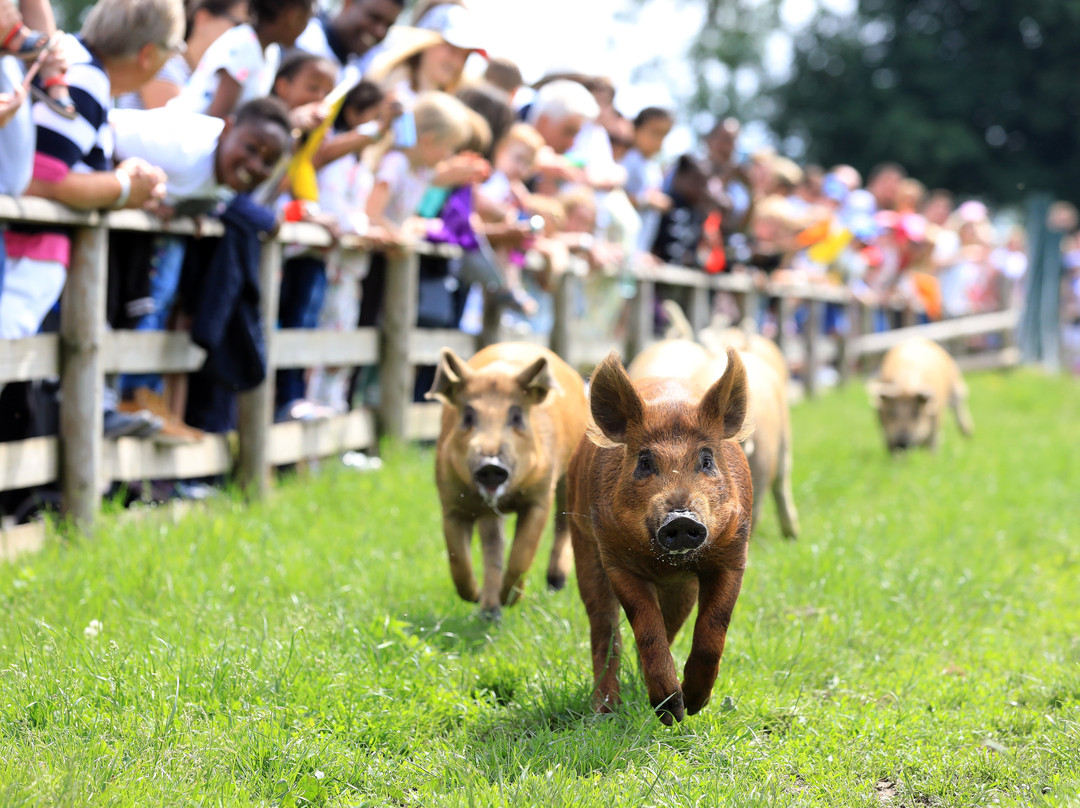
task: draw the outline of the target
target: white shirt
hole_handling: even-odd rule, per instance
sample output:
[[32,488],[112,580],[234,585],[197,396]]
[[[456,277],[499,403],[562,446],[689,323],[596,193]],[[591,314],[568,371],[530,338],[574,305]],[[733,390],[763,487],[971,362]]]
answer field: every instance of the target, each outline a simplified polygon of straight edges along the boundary
[[166,106],[206,114],[216,94],[220,83],[219,71],[224,71],[241,86],[241,94],[236,104],[237,108],[247,102],[270,94],[280,61],[280,49],[277,44],[271,44],[264,51],[252,26],[246,23],[230,29],[220,36],[206,51],[180,95],[168,102]]
[[216,175],[216,153],[225,123],[222,119],[165,107],[151,110],[112,110],[108,115],[115,139],[115,158],[117,162],[130,157],[138,157],[163,169],[167,175],[165,203],[173,205],[182,200],[207,199],[224,200],[234,195],[232,189],[218,182]]
[[429,169],[412,170],[407,155],[398,151],[390,151],[382,159],[376,173],[376,182],[386,183],[390,189],[389,198],[384,214],[389,221],[399,226],[415,214],[433,175],[433,171]]
[[374,184],[374,176],[371,171],[355,153],[350,153],[320,168],[317,174],[319,193],[319,206],[322,211],[336,216],[340,226],[347,232],[365,233],[369,227],[365,211],[367,200]]

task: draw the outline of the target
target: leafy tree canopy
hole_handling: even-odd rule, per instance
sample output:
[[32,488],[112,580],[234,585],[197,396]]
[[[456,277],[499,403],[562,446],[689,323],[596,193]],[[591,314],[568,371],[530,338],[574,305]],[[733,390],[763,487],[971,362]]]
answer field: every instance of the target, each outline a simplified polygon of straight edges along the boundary
[[1069,33],[1080,29],[1080,2],[1034,0],[860,0],[853,16],[822,13],[797,37],[791,77],[768,92],[775,104],[771,123],[777,134],[805,146],[805,158],[825,165],[847,162],[864,171],[880,161],[896,161],[929,186],[947,187],[958,193],[983,196],[1000,203],[1017,201],[1033,189],[1046,189],[1072,201],[1080,201],[1080,163],[1078,117],[1080,102],[1080,52]]

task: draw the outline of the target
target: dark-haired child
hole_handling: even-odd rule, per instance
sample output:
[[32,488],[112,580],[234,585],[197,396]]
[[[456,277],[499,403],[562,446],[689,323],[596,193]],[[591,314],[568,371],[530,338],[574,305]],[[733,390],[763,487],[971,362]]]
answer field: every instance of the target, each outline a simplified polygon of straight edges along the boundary
[[282,100],[289,109],[293,126],[304,131],[310,131],[324,119],[323,101],[333,89],[336,81],[337,68],[329,59],[301,51],[292,51],[282,62],[274,81],[271,95]]
[[230,29],[220,36],[206,51],[180,95],[169,102],[168,106],[224,118],[246,102],[269,95],[276,77],[281,58],[281,46],[291,46],[307,24],[313,12],[313,0],[251,0],[249,4],[250,21]]
[[663,192],[663,174],[658,158],[664,140],[671,130],[674,120],[670,111],[657,107],[648,107],[639,112],[633,122],[634,131],[632,147],[620,163],[627,171],[626,193],[642,217],[642,227],[639,239],[639,247],[644,250],[651,248],[658,231],[661,215],[671,207],[671,198]]

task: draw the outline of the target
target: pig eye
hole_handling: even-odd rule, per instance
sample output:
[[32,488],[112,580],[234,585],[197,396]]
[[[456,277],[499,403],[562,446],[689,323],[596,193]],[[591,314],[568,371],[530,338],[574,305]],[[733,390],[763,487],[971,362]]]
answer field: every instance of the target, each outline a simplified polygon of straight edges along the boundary
[[633,475],[635,479],[644,479],[658,473],[654,458],[651,452],[647,450],[643,450],[638,454],[637,465]]
[[467,430],[474,428],[477,424],[477,412],[472,406],[466,406],[463,411],[461,424],[462,428]]
[[715,474],[718,470],[714,456],[711,450],[707,448],[703,448],[700,452],[699,459],[699,468],[702,473],[709,475]]
[[508,422],[511,427],[515,429],[522,430],[525,428],[525,420],[522,408],[517,406],[513,406],[509,409]]

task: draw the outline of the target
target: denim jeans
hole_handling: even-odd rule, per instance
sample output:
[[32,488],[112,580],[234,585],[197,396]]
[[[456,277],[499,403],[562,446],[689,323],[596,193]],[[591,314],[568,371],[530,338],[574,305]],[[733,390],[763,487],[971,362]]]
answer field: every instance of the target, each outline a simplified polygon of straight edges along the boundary
[[[154,264],[151,269],[150,282],[150,296],[154,303],[153,311],[142,316],[135,325],[135,331],[164,331],[173,307],[179,284],[186,247],[185,239],[174,236],[161,236],[155,240]],[[138,388],[147,388],[160,395],[163,391],[163,377],[159,374],[128,374],[120,377],[119,383],[121,396],[126,398]]]
[[[300,256],[284,262],[279,299],[279,328],[294,328],[313,329],[318,326],[319,316],[325,296],[327,282],[325,260],[314,256]],[[276,376],[275,405],[279,408],[305,396],[304,368],[285,368],[277,371]]]

